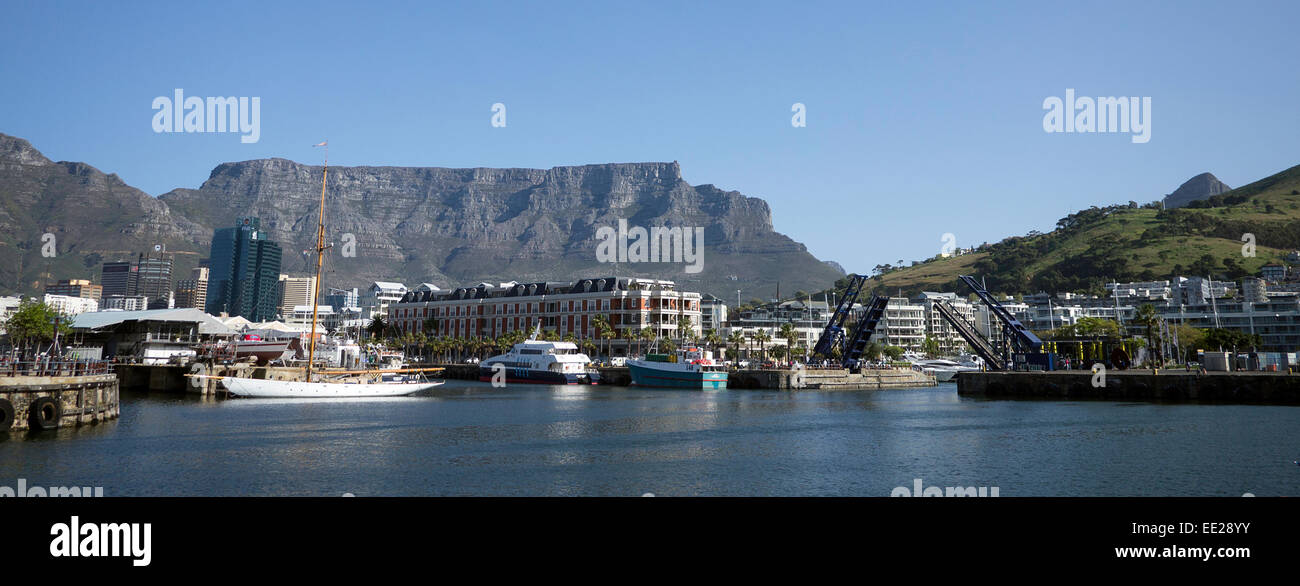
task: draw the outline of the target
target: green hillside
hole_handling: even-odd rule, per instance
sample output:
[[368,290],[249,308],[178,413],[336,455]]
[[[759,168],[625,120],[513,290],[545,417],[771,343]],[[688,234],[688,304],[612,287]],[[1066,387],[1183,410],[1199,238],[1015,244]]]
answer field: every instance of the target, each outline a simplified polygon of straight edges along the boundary
[[[1000,242],[979,247],[973,253],[947,258],[933,258],[909,267],[890,270],[871,279],[869,285],[876,293],[911,294],[924,290],[965,291],[957,277],[961,274],[984,276],[992,292],[1021,293],[1070,291],[1098,293],[1106,281],[1164,280],[1175,276],[1211,276],[1226,280],[1257,274],[1263,264],[1281,262],[1286,253],[1300,248],[1300,165],[1272,176],[1180,209],[1160,210],[1158,204],[1094,207],[1062,218],[1053,232],[1004,239]],[[1243,256],[1243,236],[1253,233],[1256,245],[1254,257]]]

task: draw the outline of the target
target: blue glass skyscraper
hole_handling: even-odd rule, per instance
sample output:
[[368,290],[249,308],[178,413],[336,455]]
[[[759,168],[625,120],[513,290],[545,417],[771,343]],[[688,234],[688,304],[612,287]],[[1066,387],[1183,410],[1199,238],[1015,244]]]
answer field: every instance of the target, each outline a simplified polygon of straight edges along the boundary
[[266,233],[261,231],[259,218],[242,218],[235,227],[215,229],[210,252],[210,274],[205,312],[216,315],[224,312],[232,316],[242,316],[254,322],[274,319],[278,309],[277,283],[281,268],[282,250],[279,244],[268,240]]

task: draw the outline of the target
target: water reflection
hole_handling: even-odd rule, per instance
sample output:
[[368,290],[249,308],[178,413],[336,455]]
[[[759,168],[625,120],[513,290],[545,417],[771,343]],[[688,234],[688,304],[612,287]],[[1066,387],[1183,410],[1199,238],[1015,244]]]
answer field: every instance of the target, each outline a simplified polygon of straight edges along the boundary
[[125,394],[121,419],[96,426],[0,440],[0,477],[52,485],[98,485],[111,495],[338,495],[640,495],[886,495],[920,477],[926,485],[999,486],[1003,495],[1238,495],[1247,490],[1261,495],[1297,493],[1295,456],[1287,450],[1299,440],[1295,407],[971,400],[958,397],[952,385],[913,390],[846,392],[687,391],[612,387],[511,385],[501,390],[484,383],[451,381],[433,392],[406,398],[202,401],[192,397]]

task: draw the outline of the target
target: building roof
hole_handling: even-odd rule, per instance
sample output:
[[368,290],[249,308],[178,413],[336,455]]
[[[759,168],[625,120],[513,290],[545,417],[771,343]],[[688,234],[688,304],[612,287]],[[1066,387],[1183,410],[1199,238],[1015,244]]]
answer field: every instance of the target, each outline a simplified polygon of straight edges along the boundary
[[252,322],[242,316],[232,316],[234,317],[220,318],[216,318],[220,321],[232,329],[238,329],[252,324]]
[[393,282],[375,281],[372,286],[372,289],[377,288],[383,290],[397,290],[406,291],[406,286],[401,283]]
[[131,321],[189,322],[198,324],[200,334],[228,335],[236,332],[216,318],[196,308],[179,308],[177,309],[167,309],[132,311],[106,311],[81,313],[74,317],[72,327],[76,329],[97,330]]

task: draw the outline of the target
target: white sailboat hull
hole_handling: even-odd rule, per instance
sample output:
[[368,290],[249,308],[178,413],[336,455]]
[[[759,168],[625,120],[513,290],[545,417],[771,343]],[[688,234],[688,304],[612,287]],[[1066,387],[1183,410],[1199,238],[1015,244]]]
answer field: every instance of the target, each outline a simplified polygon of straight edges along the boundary
[[401,383],[344,383],[292,381],[257,379],[237,377],[223,377],[220,383],[232,394],[240,397],[259,398],[311,398],[334,397],[391,397],[408,395],[442,385],[444,381]]

